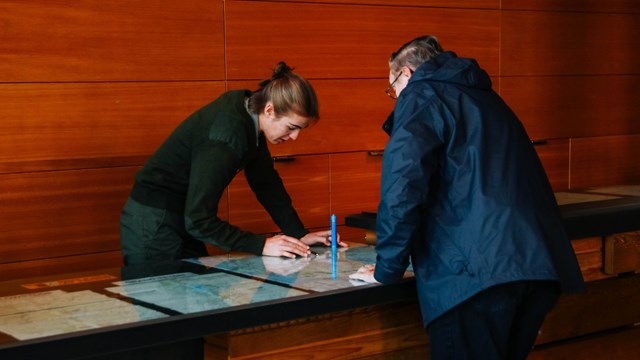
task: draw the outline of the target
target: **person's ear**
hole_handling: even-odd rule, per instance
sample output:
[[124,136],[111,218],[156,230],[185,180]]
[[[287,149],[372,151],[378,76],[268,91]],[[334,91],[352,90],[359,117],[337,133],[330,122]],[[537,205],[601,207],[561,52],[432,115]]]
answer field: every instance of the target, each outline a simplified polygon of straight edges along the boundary
[[272,102],[267,102],[267,103],[264,108],[264,111],[263,111],[265,115],[271,118],[274,118],[275,116],[275,110]]
[[401,69],[402,73],[409,78],[412,76],[412,71],[409,67],[405,66],[404,65]]

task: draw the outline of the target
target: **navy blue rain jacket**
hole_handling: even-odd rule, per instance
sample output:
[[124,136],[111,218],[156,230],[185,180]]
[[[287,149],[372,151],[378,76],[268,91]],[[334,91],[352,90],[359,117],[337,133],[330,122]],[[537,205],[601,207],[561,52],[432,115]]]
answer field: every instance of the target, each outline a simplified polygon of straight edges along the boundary
[[381,283],[400,281],[411,257],[425,326],[435,318],[477,293],[493,285],[521,280],[559,280],[564,292],[583,291],[584,285],[577,260],[564,230],[558,208],[549,182],[525,129],[512,111],[491,88],[491,80],[473,59],[458,58],[453,52],[445,52],[418,67],[397,100],[393,112],[383,127],[391,135],[384,152],[381,185],[381,197],[377,218],[377,260],[374,277]]

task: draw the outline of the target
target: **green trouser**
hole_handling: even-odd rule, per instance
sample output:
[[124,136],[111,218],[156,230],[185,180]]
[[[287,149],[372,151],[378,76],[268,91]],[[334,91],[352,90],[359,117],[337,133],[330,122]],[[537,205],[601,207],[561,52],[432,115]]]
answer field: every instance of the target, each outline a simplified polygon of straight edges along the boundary
[[205,245],[188,234],[185,229],[183,214],[172,212],[168,210],[151,207],[139,203],[129,197],[123,209],[120,220],[120,233],[121,247],[124,265],[131,265],[205,256],[209,255]]

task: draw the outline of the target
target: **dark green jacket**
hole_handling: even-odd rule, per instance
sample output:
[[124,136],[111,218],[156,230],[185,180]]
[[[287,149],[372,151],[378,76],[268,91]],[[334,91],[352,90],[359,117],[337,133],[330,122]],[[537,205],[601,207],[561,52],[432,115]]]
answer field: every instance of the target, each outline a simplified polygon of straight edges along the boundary
[[257,139],[255,123],[245,108],[244,100],[251,92],[241,90],[228,92],[191,115],[179,125],[136,175],[136,182],[130,197],[145,205],[183,213],[187,232],[197,240],[215,245],[227,251],[234,250],[261,254],[266,237],[244,231],[220,219],[217,215],[219,201],[225,189],[237,173],[243,169],[248,182],[260,202],[285,234],[299,238],[307,233],[294,208],[273,163],[264,135],[260,134]]

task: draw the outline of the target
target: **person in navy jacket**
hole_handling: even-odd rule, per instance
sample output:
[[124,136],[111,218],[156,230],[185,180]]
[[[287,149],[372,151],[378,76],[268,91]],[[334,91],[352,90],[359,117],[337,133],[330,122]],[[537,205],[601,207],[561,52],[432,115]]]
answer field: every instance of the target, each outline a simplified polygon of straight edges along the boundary
[[397,100],[393,111],[382,127],[390,136],[384,152],[381,181],[381,197],[376,220],[377,258],[375,266],[365,266],[350,277],[370,282],[391,283],[401,280],[410,262],[413,268],[424,324],[429,334],[432,359],[524,359],[531,349],[545,316],[553,307],[562,292],[579,292],[584,290],[584,284],[577,260],[564,230],[555,197],[540,161],[523,126],[514,113],[492,88],[490,78],[474,59],[460,58],[453,52],[443,50],[435,36],[423,36],[410,41],[391,55],[388,94]]

